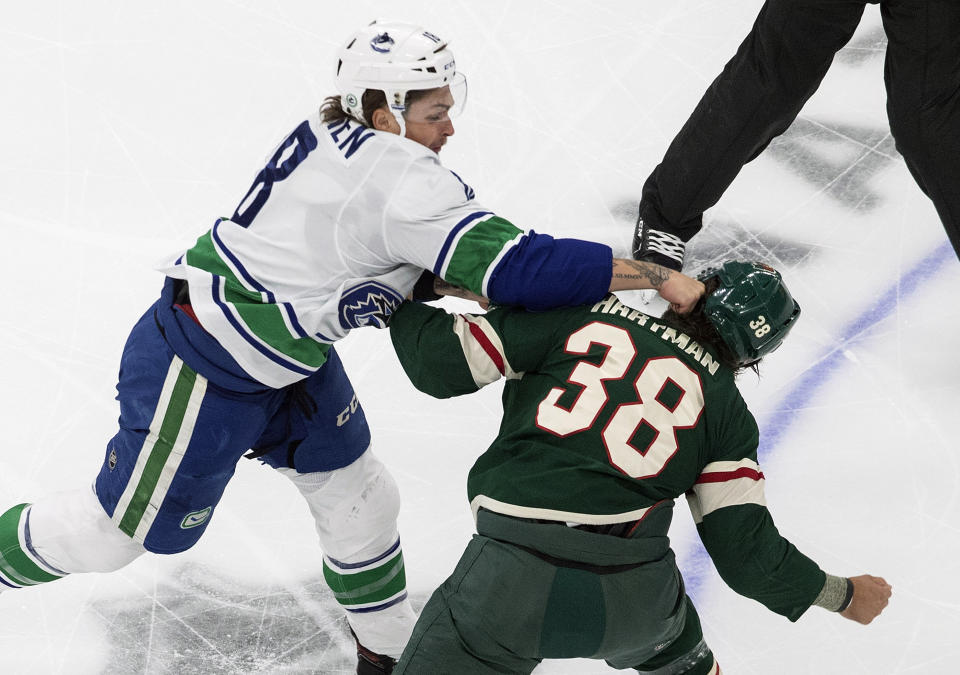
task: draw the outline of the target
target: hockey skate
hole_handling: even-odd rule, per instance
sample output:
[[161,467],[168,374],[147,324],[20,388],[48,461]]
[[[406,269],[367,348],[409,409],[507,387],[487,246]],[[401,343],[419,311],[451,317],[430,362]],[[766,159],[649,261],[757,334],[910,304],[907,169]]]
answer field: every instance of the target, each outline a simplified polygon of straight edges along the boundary
[[391,657],[373,652],[362,645],[357,638],[356,634],[351,630],[351,634],[354,638],[357,648],[358,663],[356,671],[357,675],[389,675],[393,670],[397,662]]
[[639,261],[651,262],[678,271],[682,268],[685,249],[685,244],[680,238],[668,233],[654,229],[646,224],[642,216],[638,216],[633,239],[632,252],[633,258]]

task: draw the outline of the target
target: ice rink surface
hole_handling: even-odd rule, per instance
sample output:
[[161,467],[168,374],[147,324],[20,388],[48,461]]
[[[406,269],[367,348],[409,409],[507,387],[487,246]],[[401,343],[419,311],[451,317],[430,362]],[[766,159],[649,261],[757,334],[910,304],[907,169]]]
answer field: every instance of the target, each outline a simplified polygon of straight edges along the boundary
[[[152,268],[233,210],[274,145],[333,90],[331,57],[350,31],[377,17],[418,21],[449,40],[470,86],[469,103],[441,159],[476,190],[479,201],[524,228],[602,241],[627,256],[640,187],[703,92],[748,31],[761,0],[405,2],[119,2],[38,2],[7,7],[0,29],[0,274],[5,301],[1,316],[0,509],[92,482],[119,413],[113,392],[121,347],[132,324],[157,296],[162,279]],[[895,589],[887,612],[866,628],[813,607],[795,625],[727,589],[702,551],[686,507],[679,504],[671,537],[708,638],[726,675],[951,674],[960,670],[960,505],[960,454],[953,425],[960,409],[958,265],[933,208],[913,182],[889,135],[882,78],[884,39],[876,7],[869,7],[859,30],[791,129],[739,175],[689,250],[689,272],[725,258],[760,258],[781,269],[805,313],[790,339],[765,365],[760,379],[744,374],[740,387],[760,423],[768,502],[780,530],[830,573],[883,575]],[[321,577],[321,557],[307,509],[287,480],[255,462],[243,461],[201,543],[176,557],[145,556],[116,574],[80,576],[0,596],[0,673],[18,674],[350,673],[353,644]],[[384,332],[363,328],[338,345],[373,428],[375,452],[394,470],[403,494],[401,525],[411,596],[418,607],[452,569],[473,529],[464,489],[467,470],[495,433],[499,417],[499,387],[453,401],[433,401],[411,389],[400,370]],[[609,672],[601,662],[545,661],[543,674]]]

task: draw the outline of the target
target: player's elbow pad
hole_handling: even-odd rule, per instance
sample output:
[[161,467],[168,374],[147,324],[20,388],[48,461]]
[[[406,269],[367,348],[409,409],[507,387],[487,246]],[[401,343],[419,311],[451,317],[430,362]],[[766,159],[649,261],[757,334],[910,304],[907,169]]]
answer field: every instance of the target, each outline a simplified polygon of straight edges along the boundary
[[522,306],[532,310],[541,310],[597,302],[608,293],[612,275],[612,249],[607,245],[575,239],[558,239],[531,231],[506,253],[491,275],[488,285],[488,296],[494,304]]

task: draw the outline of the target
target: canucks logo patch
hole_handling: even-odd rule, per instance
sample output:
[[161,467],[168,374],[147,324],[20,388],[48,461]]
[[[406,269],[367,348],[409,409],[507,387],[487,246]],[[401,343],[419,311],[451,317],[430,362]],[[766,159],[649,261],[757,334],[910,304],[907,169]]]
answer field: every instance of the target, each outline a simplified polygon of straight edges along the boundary
[[342,327],[347,330],[366,326],[381,328],[386,327],[388,317],[400,304],[404,298],[395,290],[384,284],[374,281],[368,281],[348,289],[341,297],[339,305],[339,318]]
[[207,521],[212,511],[212,507],[209,506],[201,510],[188,513],[183,519],[180,525],[181,529],[189,529],[200,525]]

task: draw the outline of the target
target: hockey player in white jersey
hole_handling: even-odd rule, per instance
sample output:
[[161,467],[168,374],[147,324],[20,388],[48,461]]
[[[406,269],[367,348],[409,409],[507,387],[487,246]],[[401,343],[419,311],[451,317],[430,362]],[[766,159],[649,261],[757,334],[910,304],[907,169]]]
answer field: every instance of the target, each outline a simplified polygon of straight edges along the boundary
[[121,417],[93,486],[12,507],[0,515],[0,590],[49,582],[70,573],[115,571],[147,551],[168,554],[188,550],[202,535],[240,458],[247,453],[288,476],[309,504],[324,555],[323,573],[358,640],[358,673],[389,673],[410,635],[415,618],[407,598],[402,552],[396,524],[400,498],[393,478],[371,452],[370,429],[332,344],[357,327],[384,326],[390,313],[409,295],[428,296],[433,276],[503,304],[538,309],[595,302],[611,290],[654,287],[679,310],[690,308],[704,291],[700,282],[650,263],[614,259],[609,246],[524,231],[478,202],[471,187],[439,162],[438,154],[454,131],[450,116],[460,75],[445,40],[410,24],[375,22],[354,34],[337,55],[336,79],[341,96],[330,98],[280,144],[230,218],[221,218],[187,250],[172,257],[162,270],[166,277],[161,296],[135,326],[124,349],[118,386]]

